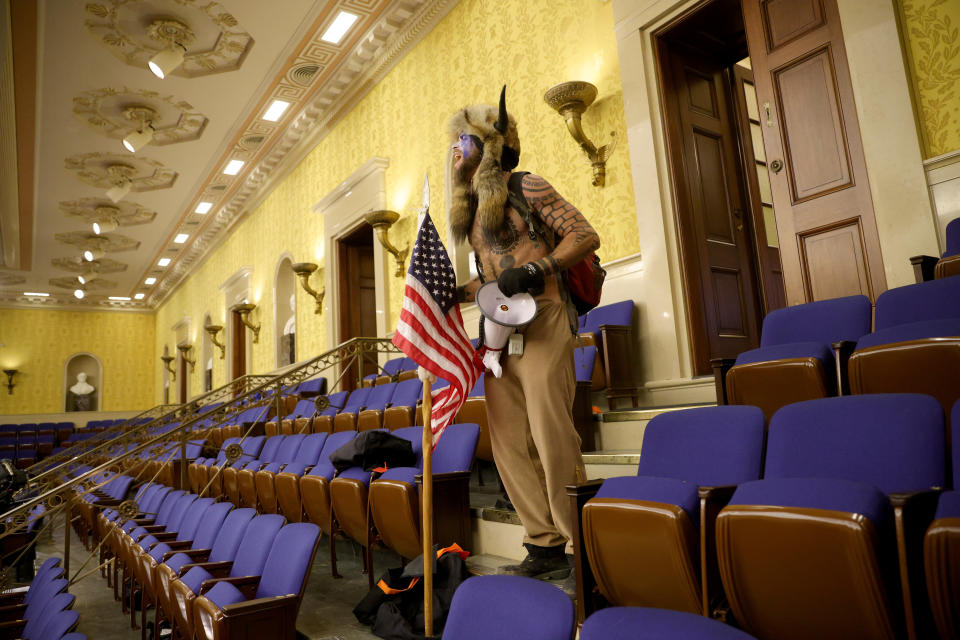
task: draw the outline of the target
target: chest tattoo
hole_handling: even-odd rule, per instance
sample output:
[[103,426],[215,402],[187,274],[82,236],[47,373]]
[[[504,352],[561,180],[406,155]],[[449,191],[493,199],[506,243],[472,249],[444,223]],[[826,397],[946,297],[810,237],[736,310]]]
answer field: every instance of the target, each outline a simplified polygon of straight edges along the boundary
[[492,232],[483,227],[483,233],[484,239],[490,248],[491,252],[498,255],[508,254],[518,246],[520,239],[520,233],[514,223],[508,216],[499,230]]

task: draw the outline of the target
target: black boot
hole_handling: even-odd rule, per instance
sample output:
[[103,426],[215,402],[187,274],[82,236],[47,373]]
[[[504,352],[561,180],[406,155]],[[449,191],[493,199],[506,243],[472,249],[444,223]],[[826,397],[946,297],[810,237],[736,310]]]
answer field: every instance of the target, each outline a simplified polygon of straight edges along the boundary
[[519,564],[501,566],[498,574],[516,575],[546,580],[567,578],[570,571],[570,565],[564,552],[565,546],[563,544],[551,547],[543,547],[527,543],[523,543],[528,553],[525,559]]

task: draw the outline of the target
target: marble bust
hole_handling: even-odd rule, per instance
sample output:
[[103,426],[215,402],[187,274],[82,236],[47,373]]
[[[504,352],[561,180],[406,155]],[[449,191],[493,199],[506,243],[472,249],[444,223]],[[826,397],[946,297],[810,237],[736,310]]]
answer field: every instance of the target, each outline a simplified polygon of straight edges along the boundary
[[90,411],[95,410],[95,387],[87,382],[87,374],[83,372],[77,373],[77,382],[69,388],[67,395],[67,411]]

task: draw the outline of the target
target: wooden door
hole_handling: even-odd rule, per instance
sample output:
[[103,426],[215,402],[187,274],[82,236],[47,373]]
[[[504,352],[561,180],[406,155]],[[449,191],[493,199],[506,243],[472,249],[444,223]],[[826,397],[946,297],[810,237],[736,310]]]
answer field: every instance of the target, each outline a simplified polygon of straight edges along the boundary
[[[355,231],[338,241],[339,279],[339,334],[341,342],[357,337],[377,338],[376,313],[376,278],[374,266],[373,228],[364,224]],[[376,357],[364,359],[361,369],[352,366],[342,381],[347,384],[344,388],[350,388],[365,375],[377,372]]]
[[752,69],[739,65],[734,65],[732,72],[734,87],[732,92],[735,116],[744,165],[744,182],[747,190],[753,234],[753,243],[756,253],[758,280],[764,313],[786,306],[786,301],[775,214],[770,186],[769,172],[762,142],[760,118]]
[[188,365],[181,352],[178,357],[178,378],[179,382],[178,387],[178,401],[181,405],[187,401],[188,387],[187,381]]
[[742,181],[742,167],[729,92],[730,84],[726,65],[713,56],[667,38],[658,42],[668,134],[668,149],[673,170],[682,263],[695,373],[709,374],[711,358],[729,357],[758,346],[760,313],[752,257],[749,212]]
[[887,288],[883,265],[836,0],[743,0],[742,7],[760,111],[761,126],[776,216],[787,301],[792,304],[863,293],[873,299]]
[[232,342],[231,379],[236,379],[246,374],[246,328],[241,319],[239,312],[231,311],[232,333]]

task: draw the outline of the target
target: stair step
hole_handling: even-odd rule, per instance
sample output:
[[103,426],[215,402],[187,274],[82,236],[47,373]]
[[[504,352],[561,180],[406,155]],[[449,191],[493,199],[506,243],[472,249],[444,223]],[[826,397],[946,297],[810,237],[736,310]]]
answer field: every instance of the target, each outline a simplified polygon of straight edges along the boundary
[[642,445],[643,435],[646,426],[654,417],[667,412],[700,407],[713,406],[709,404],[686,404],[668,406],[648,407],[625,410],[609,411],[595,416],[597,431],[597,444],[602,450],[609,451],[632,450],[639,451]]
[[613,410],[602,413],[595,416],[595,420],[608,423],[613,422],[624,422],[646,420],[648,421],[658,415],[671,411],[712,406],[716,406],[716,403],[693,403],[689,404],[649,407],[643,407],[634,409],[618,410]]

